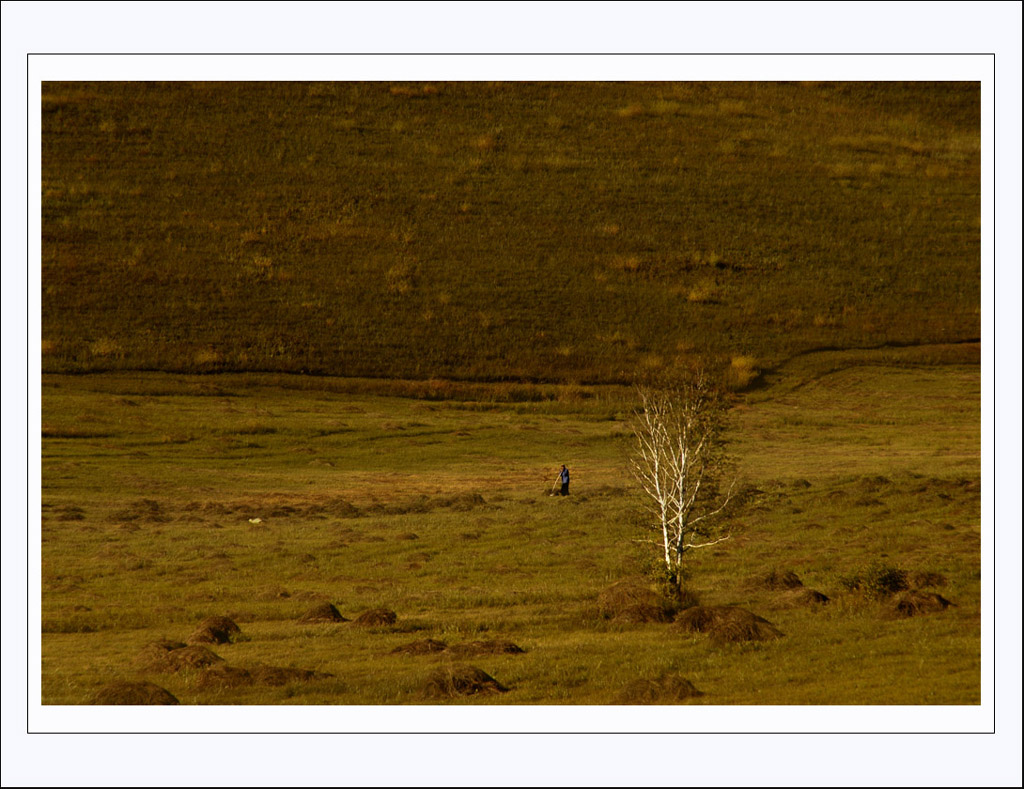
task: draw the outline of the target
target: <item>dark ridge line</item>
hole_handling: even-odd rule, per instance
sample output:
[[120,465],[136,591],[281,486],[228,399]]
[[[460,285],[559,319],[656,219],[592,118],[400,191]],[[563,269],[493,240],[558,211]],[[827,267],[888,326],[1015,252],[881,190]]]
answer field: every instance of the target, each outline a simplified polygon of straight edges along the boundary
[[784,365],[793,359],[811,354],[825,352],[842,352],[876,350],[888,348],[904,348],[933,346],[977,344],[981,342],[981,338],[970,338],[941,342],[889,341],[878,345],[870,346],[843,347],[835,346],[821,346],[796,352],[777,365],[775,369]]
[[[100,368],[69,370],[42,370],[41,375],[78,376],[82,377],[110,374],[155,373],[171,376],[192,376],[212,379],[224,375],[273,375],[294,378],[310,378],[337,379],[343,381],[364,381],[376,383],[401,382],[415,384],[425,384],[435,380],[445,384],[484,385],[507,384],[511,385],[572,386],[600,387],[607,386],[630,386],[632,382],[627,379],[594,380],[586,379],[573,381],[537,376],[526,376],[510,378],[497,375],[468,378],[430,377],[416,378],[332,373],[319,370],[284,370],[269,368],[223,368],[215,370],[195,371],[154,367],[101,367]],[[762,376],[778,373],[788,364],[798,358],[819,353],[833,352],[840,353],[894,349],[977,344],[981,342],[981,338],[969,338],[942,342],[891,341],[871,346],[820,346],[796,352],[774,365],[763,370]]]

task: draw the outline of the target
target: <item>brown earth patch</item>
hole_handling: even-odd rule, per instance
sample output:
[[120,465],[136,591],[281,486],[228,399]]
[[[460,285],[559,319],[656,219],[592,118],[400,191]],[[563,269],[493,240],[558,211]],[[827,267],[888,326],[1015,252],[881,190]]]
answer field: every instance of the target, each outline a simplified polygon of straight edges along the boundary
[[730,606],[696,606],[684,610],[675,618],[676,626],[685,631],[708,634],[714,643],[724,643],[771,640],[784,635],[767,620],[741,608]]
[[353,622],[354,625],[362,627],[370,627],[389,626],[394,624],[397,620],[397,616],[395,612],[388,609],[378,608],[380,609],[370,609],[359,614]]
[[425,696],[435,698],[449,698],[480,693],[500,693],[507,692],[508,688],[504,687],[493,677],[477,667],[471,666],[446,666],[432,673],[428,678],[422,691]]
[[323,602],[310,609],[297,620],[301,624],[345,622],[350,621],[342,615],[334,605],[328,602]]
[[92,703],[98,705],[179,705],[179,700],[165,689],[151,682],[115,682],[107,685],[100,689],[93,699]]
[[697,690],[690,681],[677,675],[668,675],[655,679],[639,679],[629,683],[620,693],[616,700],[618,704],[642,705],[647,704],[672,704],[687,700],[704,695],[702,691]]

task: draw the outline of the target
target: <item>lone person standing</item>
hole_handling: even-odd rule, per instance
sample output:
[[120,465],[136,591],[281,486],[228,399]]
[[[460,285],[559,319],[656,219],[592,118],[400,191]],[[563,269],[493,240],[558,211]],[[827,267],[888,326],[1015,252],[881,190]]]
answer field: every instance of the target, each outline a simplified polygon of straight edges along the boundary
[[564,463],[559,474],[559,479],[561,483],[561,488],[560,495],[565,496],[569,496],[569,485],[570,477],[569,472]]

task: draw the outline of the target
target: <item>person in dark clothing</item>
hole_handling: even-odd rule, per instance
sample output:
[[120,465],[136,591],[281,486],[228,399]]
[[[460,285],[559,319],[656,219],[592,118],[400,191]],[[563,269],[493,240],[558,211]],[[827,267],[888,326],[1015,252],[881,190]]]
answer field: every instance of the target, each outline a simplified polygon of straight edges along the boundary
[[564,463],[559,474],[559,478],[561,485],[560,495],[565,496],[569,496],[569,483],[570,477],[569,472]]

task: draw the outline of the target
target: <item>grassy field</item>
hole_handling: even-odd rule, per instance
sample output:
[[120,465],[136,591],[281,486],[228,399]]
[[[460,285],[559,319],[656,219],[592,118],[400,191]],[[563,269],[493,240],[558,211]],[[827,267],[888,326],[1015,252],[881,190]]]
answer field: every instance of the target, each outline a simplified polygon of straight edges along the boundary
[[[690,704],[974,704],[980,703],[980,376],[975,345],[797,356],[733,401],[728,439],[746,495],[732,512],[733,539],[693,556],[688,584],[703,605],[739,605],[769,620],[784,636],[764,642],[721,643],[667,623],[622,621],[604,602],[604,590],[625,579],[644,578],[650,562],[625,461],[630,390],[619,387],[495,385],[380,381],[273,374],[180,375],[164,373],[46,374],[43,381],[42,692],[46,704],[89,704],[102,686],[115,681],[151,680],[187,704],[595,704],[680,700],[664,690],[637,691],[636,681],[683,677],[704,694],[687,699]],[[206,645],[232,667],[305,669],[319,674],[233,685],[226,672],[157,670],[137,661],[147,644],[163,638],[184,642],[201,619],[227,615],[242,628],[234,643]],[[476,665],[509,691],[447,698],[427,695],[432,672]],[[940,612],[902,618],[878,581],[902,572],[910,585],[938,593],[954,604]],[[398,615],[390,625],[304,624],[298,618],[325,601],[349,619],[381,607]],[[814,603],[765,582],[790,570],[830,602]],[[547,495],[562,462],[574,472],[571,497]],[[406,655],[393,650],[428,638],[447,644],[445,652]],[[510,641],[525,651],[496,653],[479,642]]]
[[117,370],[304,372],[348,376],[630,384],[638,371],[656,370],[695,356],[747,359],[752,369],[768,369],[806,350],[976,340],[980,337],[980,89],[977,83],[121,83],[45,82],[42,93],[42,351],[45,372]]

